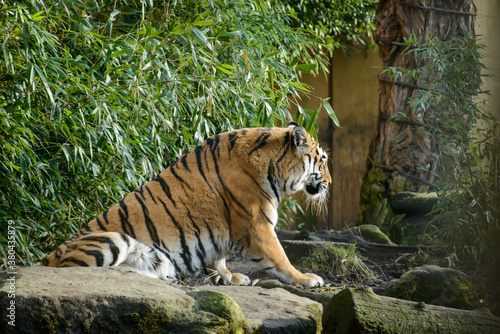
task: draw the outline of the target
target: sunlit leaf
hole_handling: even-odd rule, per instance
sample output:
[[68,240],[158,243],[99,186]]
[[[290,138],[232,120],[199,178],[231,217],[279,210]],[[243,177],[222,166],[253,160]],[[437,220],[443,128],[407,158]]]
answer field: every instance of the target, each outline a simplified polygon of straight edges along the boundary
[[336,126],[339,127],[340,125],[337,117],[336,114],[333,109],[330,103],[328,102],[324,102],[323,105],[328,114]]

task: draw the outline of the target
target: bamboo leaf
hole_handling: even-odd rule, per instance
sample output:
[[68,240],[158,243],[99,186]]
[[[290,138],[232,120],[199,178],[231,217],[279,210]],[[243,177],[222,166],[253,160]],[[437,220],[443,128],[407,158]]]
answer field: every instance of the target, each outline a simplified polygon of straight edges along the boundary
[[207,38],[203,32],[197,28],[193,26],[189,28],[192,33],[193,34],[191,34],[198,44],[202,46],[206,46],[210,43],[209,42]]
[[212,20],[204,20],[202,21],[197,21],[193,22],[193,25],[196,26],[209,26],[213,24],[215,22]]
[[324,102],[323,105],[328,114],[336,126],[339,127],[340,125],[337,117],[336,114],[331,106],[329,102]]
[[296,66],[295,65],[295,69],[301,72],[309,73],[310,72],[316,70],[317,67],[316,64],[301,64]]

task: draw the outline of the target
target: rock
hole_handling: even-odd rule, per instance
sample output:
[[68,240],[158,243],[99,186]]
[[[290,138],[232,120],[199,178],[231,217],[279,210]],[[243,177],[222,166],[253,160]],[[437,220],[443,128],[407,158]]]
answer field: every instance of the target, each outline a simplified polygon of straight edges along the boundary
[[433,220],[434,216],[431,212],[434,206],[438,201],[437,193],[425,193],[403,192],[394,195],[390,202],[393,212],[400,215],[401,219],[392,224],[387,232],[393,242],[400,244],[411,245],[424,244],[428,241],[425,231],[429,223]]
[[406,192],[402,192],[394,195],[390,201],[390,205],[394,213],[398,214],[402,214],[415,215],[413,214],[423,215],[427,214],[432,211],[433,207],[437,202],[438,198],[436,193],[422,193]]
[[486,307],[485,302],[485,293],[484,288],[476,284],[463,273],[457,270],[449,268],[444,268],[434,265],[426,265],[416,268],[405,273],[397,280],[392,281],[388,286],[375,292],[383,295],[413,301],[462,309],[472,309]]
[[500,333],[500,318],[496,317],[487,309],[471,310],[464,310],[432,305],[421,302],[413,302],[395,298],[376,295],[370,288],[348,288],[335,295],[325,308],[323,321],[325,333],[347,334],[352,333],[368,334],[381,333],[387,334],[414,333],[452,333],[456,334],[481,333],[487,334],[494,333]]
[[394,244],[387,235],[380,230],[376,225],[367,224],[363,225],[357,226],[351,229],[356,234],[360,236],[364,239],[369,242],[377,243],[379,244],[394,245]]
[[[15,278],[15,297],[11,298],[9,294],[12,287],[7,279],[10,275],[5,272],[0,273],[0,332],[27,333],[96,332],[123,333],[139,332],[144,333],[229,333],[280,332],[315,333],[321,331],[322,305],[308,299],[296,296],[282,289],[274,289],[268,290],[256,287],[212,286],[186,287],[143,276],[125,268],[69,268],[27,267],[18,269]],[[11,301],[15,301],[15,327],[8,324],[7,307]]]
[[257,286],[267,289],[280,288],[284,289],[292,294],[310,299],[322,304],[324,307],[329,301],[333,297],[334,293],[329,293],[315,292],[301,289],[295,286],[285,284],[276,279],[268,279],[270,280],[265,280],[257,282]]
[[281,288],[265,289],[260,287],[242,286],[199,286],[197,290],[207,290],[220,292],[231,296],[241,308],[245,316],[246,321],[245,332],[252,333],[314,333],[321,332],[323,308],[321,304],[308,299],[294,295]]

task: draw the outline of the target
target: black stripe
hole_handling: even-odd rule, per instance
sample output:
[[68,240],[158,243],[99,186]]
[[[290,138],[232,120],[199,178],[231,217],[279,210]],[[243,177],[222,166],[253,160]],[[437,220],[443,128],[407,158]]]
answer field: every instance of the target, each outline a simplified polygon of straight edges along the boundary
[[216,252],[219,253],[220,253],[221,249],[218,243],[216,243],[213,233],[213,232],[206,220],[204,220],[206,230],[208,231],[210,239],[214,247]]
[[190,170],[187,163],[187,154],[184,155],[180,158],[182,159],[180,159],[183,166],[189,173],[190,171]]
[[249,156],[250,155],[259,149],[260,149],[267,145],[267,140],[270,136],[270,134],[268,133],[264,133],[259,136],[259,138],[255,141],[260,143],[253,149],[249,152]]
[[151,191],[147,185],[144,186],[151,198],[156,205],[157,203]]
[[104,236],[96,236],[91,234],[81,238],[81,240],[90,241],[95,241],[100,243],[104,243],[110,245],[114,243],[112,239],[108,237]]
[[120,233],[121,238],[127,243],[127,247],[131,246],[130,245],[130,237],[123,233]]
[[163,178],[159,175],[152,180],[158,182],[159,182],[164,192],[172,203],[176,206],[176,204],[172,197],[169,186],[168,185]]
[[285,157],[291,146],[290,145],[290,132],[287,132],[284,137],[282,146],[283,152],[279,159],[276,162],[277,165]]
[[225,209],[225,216],[227,223],[229,233],[230,237],[232,236],[231,219],[229,207],[225,199],[219,191],[217,188],[216,190],[223,202]]
[[86,244],[81,247],[89,248],[93,248],[102,250],[102,249],[101,245],[97,244]]
[[227,189],[223,181],[219,171],[219,168],[215,154],[215,149],[217,148],[220,139],[218,135],[214,135],[214,139],[209,138],[210,140],[207,139],[207,143],[209,144],[212,155],[213,162],[216,173],[217,176],[221,185],[225,191],[229,196],[233,202],[237,204],[246,214],[250,216],[251,215],[250,213],[232,193],[229,189]]
[[260,211],[265,218],[268,222],[269,223],[274,226],[274,224],[271,220],[264,212],[261,207],[260,210]]
[[274,204],[271,197],[269,195],[266,190],[263,189],[258,181],[249,173],[245,170],[243,170],[244,173],[250,177],[257,186],[261,192],[264,197],[272,204],[274,205]]
[[207,184],[208,184],[205,174],[203,170],[201,158],[201,154],[203,150],[202,146],[197,146],[194,150],[196,157],[197,164],[199,173],[200,173]]
[[[149,216],[149,212],[146,206],[136,193],[135,196],[141,207],[144,215],[145,223],[151,239],[155,244],[159,244],[160,241],[158,235],[156,227]],[[161,199],[159,199],[162,203]]]
[[142,185],[139,189],[135,190],[135,193],[139,193],[144,200],[145,200],[144,191],[143,193],[143,189]]
[[265,271],[270,270],[276,268],[274,266],[271,266],[263,268],[263,270],[267,270]]
[[188,189],[192,191],[192,189],[190,185],[182,178],[177,174],[172,166],[170,168],[171,173],[175,176],[173,177],[175,177],[183,184],[185,184],[188,188]]
[[226,189],[226,191],[229,195],[232,201],[232,202],[236,203],[241,210],[249,216],[253,216],[251,214],[246,208],[232,193],[229,189]]
[[186,207],[188,206],[184,205],[186,209],[188,218],[189,218],[193,229],[195,229],[194,233],[197,239],[197,245],[198,243],[197,251],[197,253],[196,251],[198,257],[202,263],[203,267],[207,266],[206,265],[206,260],[205,262],[206,255],[206,251],[202,242],[200,235],[201,232],[199,228],[191,215],[190,210]]
[[153,255],[153,259],[151,260],[152,262],[152,266],[153,270],[156,270],[161,263],[161,261],[156,250],[153,248],[152,247],[149,251],[149,253]]
[[235,131],[233,131],[229,133],[228,138],[230,145],[230,152],[233,149],[236,142],[238,138],[237,135],[238,133]]
[[[177,273],[182,273],[182,271],[180,267],[178,265],[176,261],[172,260],[172,259],[169,254],[170,253],[166,251],[160,247],[159,247],[156,245],[154,245],[154,248],[159,251],[166,256],[169,261],[173,264],[175,268]],[[161,243],[163,248],[168,249],[168,248],[163,241]]]
[[88,225],[89,224],[86,224],[81,228],[84,229],[89,232],[93,232],[92,231]]
[[121,225],[123,231],[127,234],[135,238],[135,234],[132,225],[129,223],[128,218],[128,210],[126,205],[123,201],[123,200],[119,202],[120,208],[118,212],[120,217]]
[[103,266],[104,262],[104,257],[101,251],[99,250],[80,250],[87,255],[92,256],[94,257],[96,262],[96,266],[101,267]]
[[197,272],[196,271],[192,265],[191,253],[188,245],[187,245],[183,229],[179,223],[173,216],[169,209],[161,199],[159,199],[159,200],[163,206],[166,212],[178,230],[182,249],[181,256],[183,260],[187,270],[191,273]]
[[101,230],[106,231],[106,229],[104,225],[103,226],[99,218],[100,217],[96,217],[96,221],[98,225]]
[[[72,257],[70,257],[65,259],[60,263],[62,264],[67,262],[71,262],[77,264],[78,266],[85,267],[89,267],[89,265],[85,262],[81,260],[76,259]],[[62,265],[59,267],[63,267]]]
[[203,155],[204,153],[204,159],[206,168],[209,173],[210,171],[210,167],[208,163],[207,156],[207,150],[204,150]]
[[251,261],[256,262],[256,263],[261,261],[265,259],[263,258],[260,258],[256,259],[250,259]]
[[107,225],[109,224],[108,217],[107,219],[108,210],[106,210],[102,215],[104,220]]
[[225,189],[225,185],[224,185],[223,181],[219,172],[219,168],[218,164],[217,159],[215,156],[215,149],[218,145],[218,141],[219,137],[217,135],[216,138],[215,145],[216,146],[212,147],[213,142],[210,142],[210,150],[212,154],[212,156],[213,162],[217,177],[218,177],[219,181],[224,189]]
[[277,188],[276,187],[273,174],[274,168],[272,165],[270,165],[268,171],[268,173],[267,178],[275,195],[279,203],[281,201],[280,196],[280,195]]
[[214,144],[215,142],[215,147],[217,146],[219,141],[218,136],[219,135],[215,135],[212,139],[212,137],[210,137],[206,139],[206,143],[209,145],[211,150],[213,151],[214,149]]

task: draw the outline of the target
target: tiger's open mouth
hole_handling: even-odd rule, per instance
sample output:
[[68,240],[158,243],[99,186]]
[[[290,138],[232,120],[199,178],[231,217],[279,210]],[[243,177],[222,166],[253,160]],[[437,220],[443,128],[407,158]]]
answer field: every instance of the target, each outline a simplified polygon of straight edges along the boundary
[[320,182],[316,184],[306,184],[305,189],[308,195],[314,198],[315,197],[323,193],[324,193],[327,188],[327,186],[322,182]]
[[312,195],[316,195],[320,193],[322,189],[321,188],[321,183],[319,183],[315,185],[311,184],[307,184],[306,186],[306,190],[308,194]]

